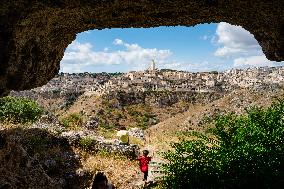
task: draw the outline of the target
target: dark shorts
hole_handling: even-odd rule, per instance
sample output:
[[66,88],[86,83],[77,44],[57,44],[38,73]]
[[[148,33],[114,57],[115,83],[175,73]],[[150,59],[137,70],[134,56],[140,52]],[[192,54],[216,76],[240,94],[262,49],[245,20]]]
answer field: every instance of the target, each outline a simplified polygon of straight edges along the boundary
[[148,171],[143,171],[144,176],[143,180],[147,180],[148,175]]

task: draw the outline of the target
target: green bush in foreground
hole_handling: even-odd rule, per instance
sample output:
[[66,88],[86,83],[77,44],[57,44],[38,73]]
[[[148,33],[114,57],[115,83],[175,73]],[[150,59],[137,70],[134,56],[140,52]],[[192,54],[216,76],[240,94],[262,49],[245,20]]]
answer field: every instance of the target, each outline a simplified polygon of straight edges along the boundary
[[173,145],[176,150],[162,154],[168,162],[162,166],[166,174],[164,181],[166,188],[178,189],[179,188],[281,188],[284,182],[284,101],[279,101],[267,109],[259,108],[250,108],[244,116],[238,116],[231,114],[217,117],[214,121],[215,128],[211,131],[218,140],[211,139],[207,136],[197,133],[188,133],[191,135],[197,136],[198,140],[184,141]]
[[42,114],[43,113],[43,109],[34,101],[26,98],[14,97],[9,96],[7,97],[0,98],[0,120],[1,122],[6,121],[14,123],[22,123],[33,122],[37,120]]

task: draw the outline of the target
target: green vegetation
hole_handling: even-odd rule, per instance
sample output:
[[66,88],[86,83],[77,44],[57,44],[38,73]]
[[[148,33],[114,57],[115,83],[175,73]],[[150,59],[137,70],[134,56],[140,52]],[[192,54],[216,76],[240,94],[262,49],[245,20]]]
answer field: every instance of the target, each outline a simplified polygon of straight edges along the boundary
[[122,110],[117,108],[118,104],[118,102],[116,99],[112,99],[108,100],[109,99],[103,99],[102,104],[103,108],[98,112],[96,116],[98,120],[99,124],[98,125],[99,128],[105,130],[112,130],[119,127],[120,126],[119,122],[120,120],[125,118],[125,117]]
[[128,127],[139,127],[144,129],[148,128],[148,126],[155,124],[158,120],[156,115],[152,112],[152,109],[150,105],[146,103],[139,103],[131,105],[124,105],[124,106],[120,104],[118,99],[103,99],[102,103],[103,107],[103,108],[98,111],[96,115],[96,117],[98,120],[98,127],[101,129],[106,130],[110,130],[119,129],[121,125]]
[[90,139],[92,138],[85,137],[87,138],[81,138],[79,142],[79,144],[82,148],[84,150],[87,152],[90,152],[91,151],[94,144],[94,140]]
[[208,73],[213,74],[218,74],[218,71],[211,71]]
[[279,101],[267,109],[254,107],[247,110],[246,115],[238,116],[232,113],[230,114],[217,116],[213,121],[214,127],[210,132],[210,136],[195,132],[187,133],[190,135],[195,136],[193,140],[185,140],[180,143],[173,144],[175,150],[163,153],[163,157],[169,162],[162,166],[166,174],[164,178],[165,187],[174,189],[185,188],[276,188],[280,188],[284,180],[284,141],[284,101]]
[[7,96],[9,97],[4,97],[0,99],[0,120],[1,122],[5,121],[15,123],[24,123],[33,122],[39,119],[43,112],[43,109],[34,101],[30,99],[25,98],[15,97]]
[[135,117],[137,124],[137,126],[143,129],[147,129],[150,124],[149,125],[150,118],[153,118],[154,116],[150,114],[146,113],[141,115],[140,115],[136,117]]
[[117,131],[113,129],[106,129],[102,127],[100,127],[98,131],[97,131],[100,136],[102,136],[107,139],[112,139],[116,137],[116,135]]
[[149,105],[145,104],[141,105],[132,106],[128,106],[127,109],[128,114],[134,119],[136,124],[135,127],[140,127],[138,128],[147,129],[151,124],[151,119],[156,119],[156,115],[154,115],[151,111],[151,109]]
[[177,70],[171,69],[161,69],[160,72],[179,72]]
[[65,117],[61,119],[61,124],[63,124],[66,128],[75,129],[81,127],[83,124],[83,116],[81,114],[77,113],[72,113],[70,114]]

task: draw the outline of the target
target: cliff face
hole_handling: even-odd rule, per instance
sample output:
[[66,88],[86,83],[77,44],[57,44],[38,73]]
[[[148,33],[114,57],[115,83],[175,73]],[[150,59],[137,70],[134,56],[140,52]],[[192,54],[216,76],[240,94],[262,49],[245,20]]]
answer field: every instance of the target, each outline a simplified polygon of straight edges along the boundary
[[50,177],[46,174],[42,167],[35,159],[31,158],[23,148],[23,147],[15,142],[13,142],[6,137],[2,136],[1,137],[3,143],[0,150],[0,162],[1,166],[0,171],[0,188],[17,188],[21,186],[27,187],[28,186],[34,188],[57,188]]
[[77,33],[92,29],[142,27],[173,26],[181,25],[184,26],[192,26],[203,23],[219,22],[223,21],[236,25],[240,25],[252,33],[258,41],[268,59],[278,61],[284,60],[284,1],[274,0],[269,1],[263,0],[227,1],[229,0],[175,0],[171,1],[151,0],[140,0],[136,1],[122,0],[86,1],[88,0],[61,0],[57,1],[49,0],[32,0],[28,1],[14,0],[5,0],[1,2],[0,11],[0,94],[3,95],[12,89],[19,90],[28,89],[43,85],[56,75],[59,70],[59,64],[66,48],[75,38]]
[[115,94],[104,96],[108,100],[117,99],[118,103],[118,106],[127,106],[141,103],[145,104],[149,104],[151,106],[161,108],[165,108],[171,106],[176,103],[180,102],[197,103],[205,103],[210,102],[219,98],[223,96],[223,93],[213,92],[202,93],[196,92],[168,92],[162,91],[160,92],[152,91],[150,92],[130,92],[132,93],[121,92],[113,93]]
[[83,95],[78,98],[72,105],[64,110],[57,110],[60,112],[62,120],[73,113],[77,113],[83,116],[85,121],[90,120],[95,122],[95,128],[117,129],[121,126],[130,127],[137,127],[145,129],[159,122],[169,118],[181,112],[187,111],[192,104],[206,104],[222,97],[225,93],[210,92],[212,93],[186,92],[158,92],[154,91],[142,92],[126,92],[118,91],[107,94],[100,97],[96,96],[87,97]]

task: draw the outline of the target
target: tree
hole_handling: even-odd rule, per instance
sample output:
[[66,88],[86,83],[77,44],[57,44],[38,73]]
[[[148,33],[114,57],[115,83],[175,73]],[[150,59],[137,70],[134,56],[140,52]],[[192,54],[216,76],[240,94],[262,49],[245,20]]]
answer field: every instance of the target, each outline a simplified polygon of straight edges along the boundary
[[195,132],[187,133],[198,138],[195,140],[182,141],[173,145],[175,150],[163,154],[164,158],[169,161],[162,166],[166,174],[164,178],[166,187],[175,189],[182,188],[277,188],[281,188],[284,182],[284,101],[278,101],[267,109],[254,107],[247,110],[246,114],[237,117],[235,114],[219,115],[214,121],[215,127],[211,130],[211,134],[215,134],[213,138],[206,135]]

